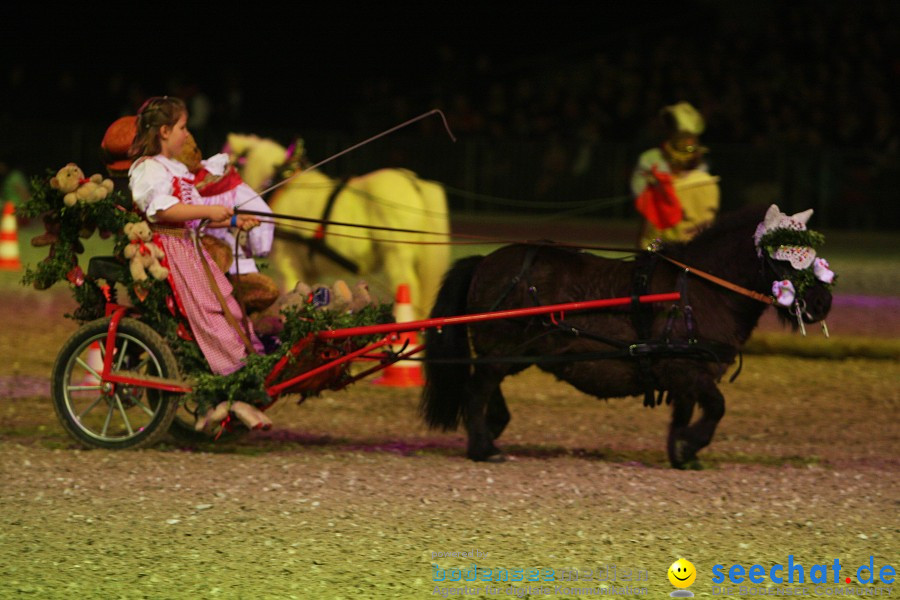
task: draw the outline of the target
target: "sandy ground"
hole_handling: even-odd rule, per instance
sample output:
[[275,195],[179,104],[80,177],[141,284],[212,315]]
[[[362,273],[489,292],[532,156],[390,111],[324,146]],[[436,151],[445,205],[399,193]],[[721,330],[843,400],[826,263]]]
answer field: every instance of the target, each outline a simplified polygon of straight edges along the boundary
[[[56,351],[76,326],[60,316],[70,308],[67,290],[39,292],[15,286],[3,274],[0,301],[5,311],[0,349],[0,598],[444,598],[465,583],[476,597],[577,596],[576,588],[621,595],[644,590],[644,596],[664,597],[674,589],[665,575],[670,564],[682,555],[697,567],[697,580],[690,588],[696,596],[722,595],[712,582],[714,565],[787,565],[789,560],[807,566],[805,584],[749,584],[748,592],[900,593],[889,581],[866,583],[862,564],[900,568],[900,425],[898,421],[900,366],[897,360],[821,360],[750,354],[738,381],[723,384],[728,409],[712,445],[700,454],[707,470],[685,473],[668,468],[664,448],[668,409],[643,409],[639,398],[597,401],[532,369],[504,384],[513,419],[500,441],[511,460],[495,466],[465,460],[463,434],[427,432],[417,417],[418,390],[361,383],[344,392],[325,394],[298,407],[289,397],[271,408],[277,428],[224,442],[186,446],[173,440],[151,449],[121,452],[79,449],[55,421],[46,380]],[[896,296],[839,295],[829,322],[833,335],[895,340],[900,332]],[[482,578],[486,569],[537,570],[544,583],[460,581],[465,575]],[[814,564],[829,565],[827,590],[808,582]],[[782,326],[766,316],[759,331],[782,334]],[[838,584],[832,581],[835,558],[843,567]]]

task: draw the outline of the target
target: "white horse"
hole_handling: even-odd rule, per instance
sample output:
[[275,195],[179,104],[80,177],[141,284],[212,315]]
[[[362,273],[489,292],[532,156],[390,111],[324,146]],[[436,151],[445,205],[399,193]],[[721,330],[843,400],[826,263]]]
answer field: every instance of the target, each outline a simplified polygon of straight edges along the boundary
[[[357,276],[385,280],[378,291],[381,298],[388,294],[392,298],[400,284],[408,284],[416,318],[427,317],[450,261],[448,212],[445,191],[439,183],[418,178],[415,173],[404,169],[385,168],[347,180],[332,201],[326,220],[367,226],[414,230],[438,234],[432,235],[327,225],[322,240],[327,248],[325,252],[290,241],[290,237],[314,238],[317,224],[283,220],[278,222],[275,242],[270,257],[285,290],[291,289],[298,280],[310,284],[348,277],[348,270],[327,254],[333,252],[358,266]],[[273,213],[317,219],[324,219],[329,199],[342,182],[314,170],[301,173],[270,193],[268,200]],[[289,158],[287,149],[270,140],[250,135],[228,134],[228,149],[233,156],[241,156],[243,160],[242,176],[247,184],[260,191]],[[368,279],[371,285],[377,285],[377,279]]]

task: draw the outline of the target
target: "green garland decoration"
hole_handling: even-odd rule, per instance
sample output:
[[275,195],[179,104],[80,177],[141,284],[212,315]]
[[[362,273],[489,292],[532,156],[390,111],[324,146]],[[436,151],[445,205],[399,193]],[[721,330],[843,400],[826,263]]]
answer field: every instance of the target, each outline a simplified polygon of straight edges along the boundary
[[[246,356],[244,367],[229,375],[219,377],[208,372],[198,373],[192,377],[193,390],[188,398],[201,414],[224,400],[232,401],[239,400],[261,406],[268,405],[272,401],[266,393],[266,380],[275,365],[290,351],[293,346],[311,334],[321,331],[393,322],[392,304],[380,304],[366,307],[355,313],[344,313],[326,310],[308,305],[301,307],[291,307],[281,312],[285,319],[285,327],[279,337],[281,344],[277,350],[266,355],[257,354]],[[327,347],[343,353],[357,349],[381,339],[382,335],[356,337],[343,341],[308,345],[292,361],[302,365],[318,365],[318,354]],[[323,389],[336,389],[342,386],[350,376],[349,371],[342,369]],[[317,396],[322,389],[313,389],[302,392],[304,397]],[[294,372],[288,367],[279,381],[291,376]]]
[[[825,244],[825,237],[822,233],[811,230],[797,230],[786,228],[778,228],[770,231],[761,236],[758,246],[770,256],[782,247],[808,247],[816,250]],[[817,281],[812,264],[806,268],[801,270],[795,269],[790,278],[795,290],[795,294],[797,298],[803,297],[805,291]],[[837,282],[837,274],[830,283],[819,282],[830,291]]]
[[[151,278],[139,283],[133,281],[122,252],[129,241],[123,230],[127,223],[140,221],[129,195],[117,190],[104,199],[92,204],[78,203],[70,208],[63,203],[63,194],[49,185],[49,180],[55,173],[48,170],[46,177],[34,177],[31,182],[31,199],[16,211],[25,217],[42,217],[48,230],[54,228],[57,238],[49,247],[48,256],[36,266],[27,266],[20,283],[46,289],[61,281],[68,283],[77,304],[76,311],[65,316],[81,322],[87,322],[104,316],[106,299],[99,285],[81,272],[78,257],[84,250],[81,240],[100,232],[101,236],[115,236],[112,254],[122,260],[123,270],[121,282],[132,304],[140,312],[141,320],[161,335],[175,355],[182,376],[192,384],[192,392],[183,396],[184,405],[192,412],[201,414],[221,402],[241,400],[259,406],[266,406],[271,401],[265,391],[265,381],[275,364],[298,342],[310,334],[320,331],[392,322],[392,304],[381,304],[367,307],[355,313],[344,313],[314,308],[310,305],[288,308],[282,312],[285,322],[278,349],[269,354],[247,356],[244,367],[226,376],[213,374],[198,345],[183,335],[190,330],[183,317],[174,315],[170,309],[174,304],[169,284]],[[329,345],[341,353],[378,341],[381,335],[358,337]],[[305,348],[294,360],[301,364],[314,363],[324,344],[314,344]],[[349,377],[348,371],[342,370],[326,387],[337,388]],[[306,396],[319,394],[319,390],[303,391]]]
[[789,246],[808,247],[816,249],[824,245],[825,241],[824,235],[818,232],[810,230],[805,230],[801,231],[785,228],[778,228],[765,233],[760,239],[759,246],[771,255],[775,251],[782,246]]
[[[84,286],[80,283],[78,255],[85,251],[81,240],[89,238],[99,231],[102,238],[115,236],[113,253],[118,256],[128,241],[122,230],[126,223],[140,221],[140,217],[132,210],[133,204],[129,196],[118,190],[114,191],[105,198],[91,204],[79,202],[72,206],[66,206],[63,201],[63,193],[51,187],[48,180],[55,174],[49,170],[46,177],[34,177],[31,181],[31,198],[17,209],[17,213],[30,218],[42,217],[48,232],[55,233],[57,240],[49,245],[49,255],[36,266],[27,266],[20,282],[24,285],[33,285],[39,289],[46,289],[58,282],[69,280],[73,287],[73,293],[80,307],[84,302],[96,300],[99,289],[78,289]],[[72,317],[78,320],[91,320],[82,318],[77,310]],[[85,314],[94,314],[89,309]]]

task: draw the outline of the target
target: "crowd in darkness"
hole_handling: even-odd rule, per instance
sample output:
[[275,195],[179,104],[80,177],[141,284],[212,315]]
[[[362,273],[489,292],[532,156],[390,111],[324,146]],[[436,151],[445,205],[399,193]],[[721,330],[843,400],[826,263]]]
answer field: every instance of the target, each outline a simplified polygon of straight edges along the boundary
[[[682,100],[690,101],[706,116],[709,127],[704,139],[710,142],[765,144],[829,145],[897,152],[900,63],[900,5],[890,0],[780,3],[770,11],[748,12],[746,17],[711,13],[706,20],[688,19],[633,30],[596,43],[600,50],[545,65],[543,69],[502,76],[487,56],[478,56],[465,68],[458,68],[459,80],[445,78],[434,102],[446,108],[457,131],[494,138],[543,139],[555,135],[601,141],[630,142],[651,135],[650,124],[662,106]],[[378,102],[388,97],[376,89],[364,100],[371,115],[391,114],[390,107]],[[410,103],[409,98],[399,94],[392,99],[395,107]],[[733,11],[733,2],[720,8]]]
[[[422,49],[420,66],[351,74],[336,68],[348,101],[337,107],[311,88],[300,95],[275,91],[291,80],[271,81],[277,70],[249,68],[245,59],[184,72],[148,73],[106,66],[92,72],[61,68],[37,71],[11,60],[0,82],[0,120],[38,114],[42,106],[60,120],[87,119],[110,122],[119,115],[133,113],[145,97],[166,92],[187,99],[194,131],[275,128],[298,103],[310,113],[303,122],[360,136],[387,128],[433,107],[443,108],[455,133],[470,139],[572,143],[623,142],[648,145],[659,141],[653,126],[661,106],[688,100],[707,117],[706,143],[750,144],[759,147],[791,145],[848,149],[867,157],[867,163],[896,165],[900,142],[898,118],[900,66],[900,4],[893,0],[761,1],[752,4],[697,2],[702,11],[645,21],[585,38],[583,33],[551,43],[537,38],[530,44],[501,44],[516,31],[498,31],[495,44],[457,43],[443,38]],[[424,123],[438,136],[438,123]]]
[[[485,46],[444,43],[422,54],[433,59],[417,72],[372,77],[356,74],[358,104],[330,121],[327,114],[319,122],[372,131],[427,108],[440,107],[449,115],[455,132],[498,139],[544,139],[553,135],[602,141],[633,141],[648,134],[647,127],[662,106],[681,100],[691,101],[708,118],[708,142],[826,144],[887,150],[897,145],[898,78],[900,74],[900,7],[891,0],[762,3],[739,14],[734,4],[707,3],[708,14],[687,16],[602,34],[588,40],[536,44],[516,57],[502,56],[503,44]],[[278,111],[254,111],[262,94],[273,100],[275,84],[264,85],[252,79],[254,70],[267,74],[273,71],[242,68],[239,60],[226,67],[202,68],[137,79],[133,68],[102,68],[99,72],[74,68],[36,72],[12,60],[2,80],[3,112],[39,110],[43,102],[60,119],[108,118],[134,112],[144,97],[162,92],[182,96],[195,105],[195,126],[253,124]],[[309,98],[294,98],[294,103],[315,105]]]

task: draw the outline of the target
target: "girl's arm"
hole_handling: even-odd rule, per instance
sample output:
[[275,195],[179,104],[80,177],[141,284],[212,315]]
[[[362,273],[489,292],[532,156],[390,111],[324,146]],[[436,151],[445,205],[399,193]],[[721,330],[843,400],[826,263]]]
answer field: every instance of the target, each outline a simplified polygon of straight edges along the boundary
[[161,221],[180,222],[201,219],[209,219],[213,225],[221,225],[224,221],[226,226],[233,212],[232,208],[221,205],[190,205],[179,202],[165,209],[156,212],[157,219]]
[[[190,205],[179,202],[163,210],[157,211],[156,216],[160,221],[179,222],[201,219],[210,219],[209,227],[227,227],[232,226],[231,219],[234,212],[232,208],[222,205]],[[247,230],[259,225],[259,220],[251,215],[237,215],[234,225],[242,229]]]

